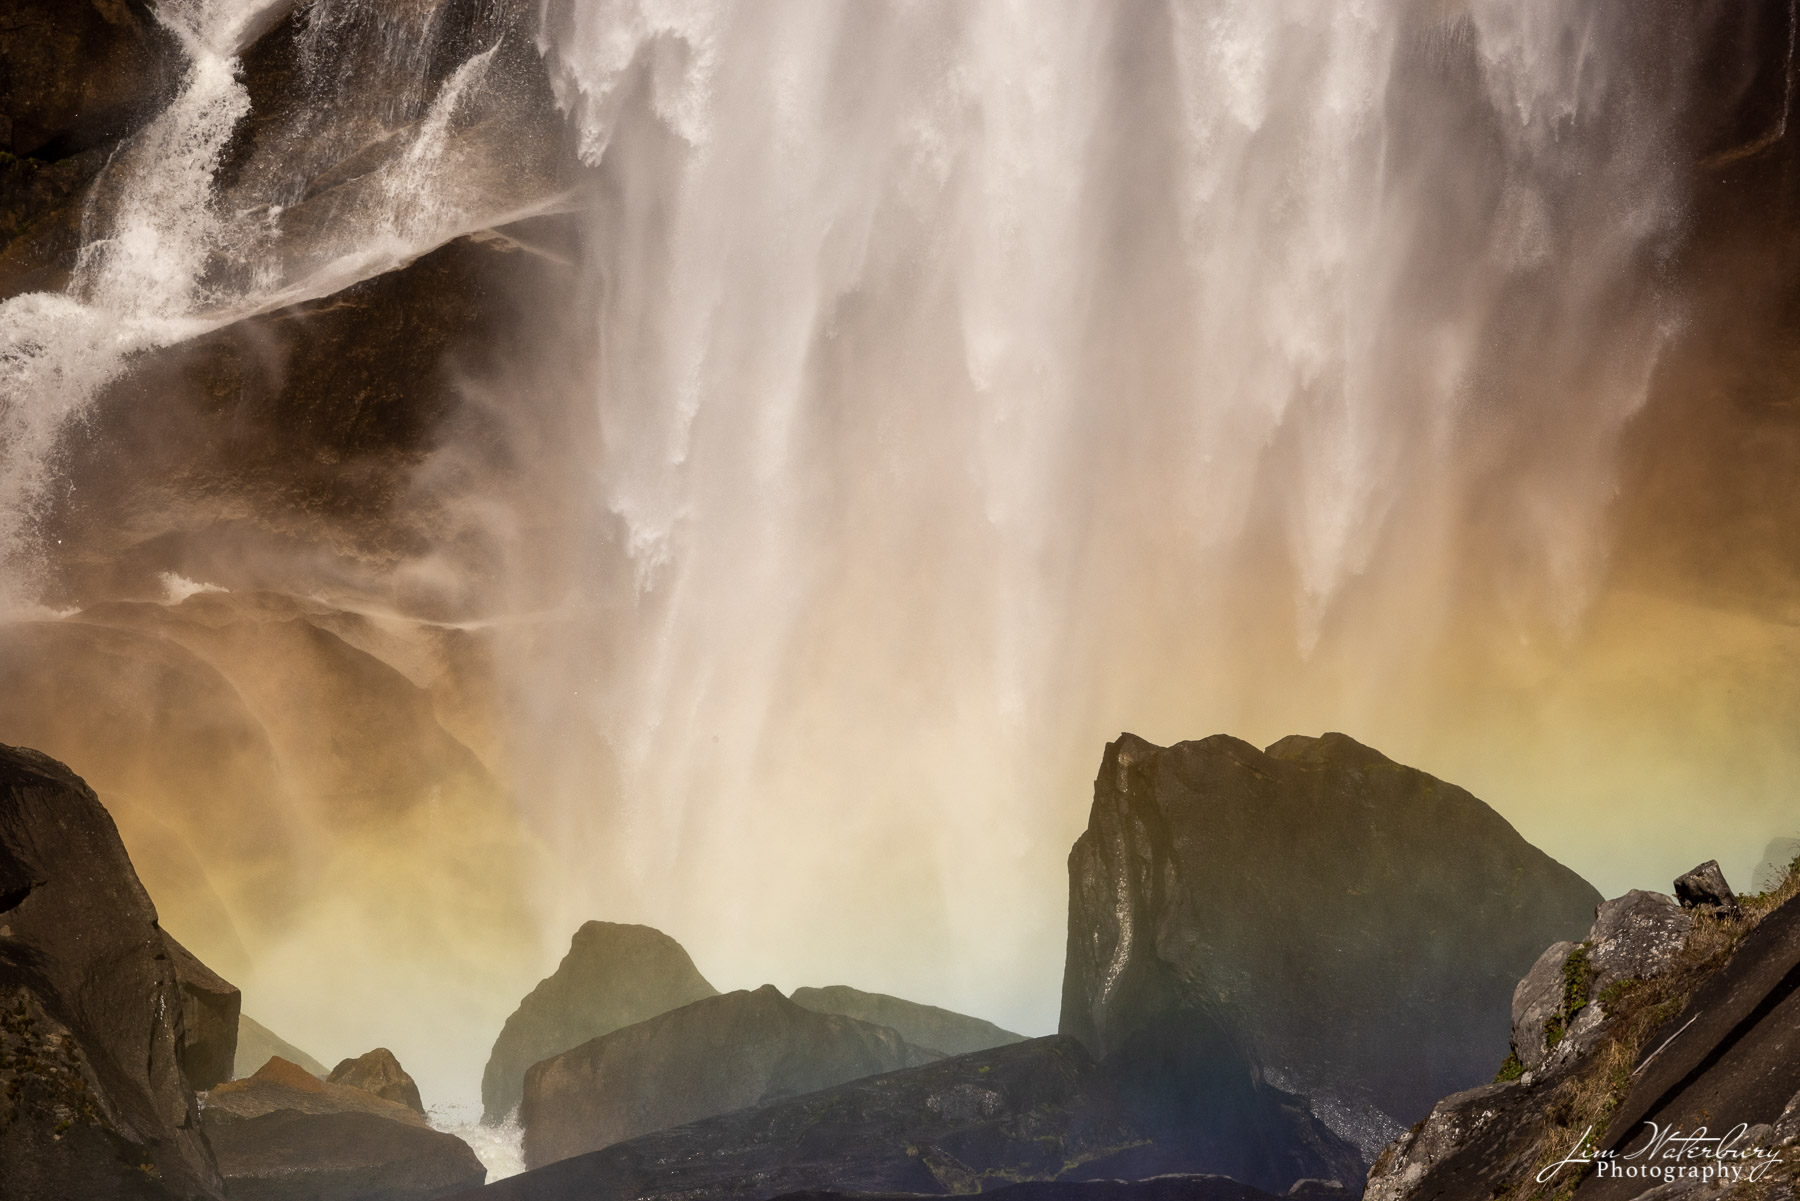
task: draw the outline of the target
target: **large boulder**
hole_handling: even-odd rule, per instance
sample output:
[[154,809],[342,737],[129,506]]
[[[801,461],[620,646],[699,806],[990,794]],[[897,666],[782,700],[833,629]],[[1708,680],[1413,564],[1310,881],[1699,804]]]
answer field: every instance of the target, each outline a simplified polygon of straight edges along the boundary
[[342,1060],[329,1074],[328,1083],[357,1088],[389,1101],[401,1104],[422,1115],[425,1111],[416,1082],[402,1067],[391,1051],[384,1047],[379,1047],[359,1057]]
[[1631,985],[1659,976],[1671,966],[1690,934],[1694,918],[1671,897],[1660,893],[1636,890],[1603,903],[1583,943],[1558,942],[1545,950],[1514,991],[1512,1014],[1512,1051],[1522,1070],[1539,1070],[1550,1059],[1565,1060],[1582,1052],[1592,1043],[1606,1017],[1614,987]]
[[841,985],[817,988],[805,987],[795,989],[789,996],[795,1004],[820,1013],[837,1014],[892,1029],[913,1046],[952,1056],[1025,1041],[1025,1037],[978,1018],[884,994],[867,992]]
[[233,1201],[411,1201],[420,1201],[480,1186],[486,1171],[472,1150],[455,1136],[433,1130],[416,1110],[355,1087],[321,1081],[297,1065],[276,1057],[251,1077],[215,1088],[205,1096],[205,1127]]
[[530,1067],[520,1112],[525,1162],[532,1167],[592,1151],[657,1130],[941,1058],[911,1046],[893,1030],[837,1015],[818,1013],[795,1004],[770,985],[701,1000],[600,1037]]
[[8,1201],[73,1198],[217,1199],[223,1185],[201,1129],[195,1095],[183,1073],[184,1001],[178,973],[149,898],[137,879],[115,826],[91,790],[66,767],[34,751],[0,746],[0,1163]]
[[1514,985],[1548,943],[1581,936],[1601,898],[1584,880],[1525,841],[1501,816],[1462,789],[1393,761],[1341,734],[1283,739],[1264,751],[1225,735],[1162,749],[1128,733],[1106,749],[1088,827],[1070,854],[1071,899],[1061,1029],[1107,1059],[1126,1054],[1173,1071],[1161,1049],[1194,1013],[1227,1026],[1273,1084],[1307,1096],[1332,1127],[1370,1153],[1427,1112],[1437,1097],[1487,1079],[1508,1050]]
[[277,1035],[265,1026],[246,1015],[240,1015],[237,1049],[232,1079],[249,1077],[277,1056],[300,1066],[314,1077],[323,1078],[329,1073],[322,1063]]
[[525,1073],[532,1065],[602,1035],[718,993],[699,973],[685,950],[673,939],[650,927],[591,921],[579,928],[556,971],[537,985],[505,1023],[493,1047],[482,1079],[482,1100],[487,1121],[502,1120],[522,1099]]
[[[756,1201],[801,1190],[938,1195],[969,1193],[1015,1181],[1135,1178],[1201,1170],[1178,1148],[1165,1148],[1138,1122],[1139,1106],[1076,1040],[1050,1037],[960,1056],[702,1120],[541,1167],[493,1184],[477,1194],[479,1201],[651,1201],[666,1198],[727,1197]],[[1302,1180],[1332,1178],[1353,1185],[1363,1175],[1354,1151],[1311,1118],[1298,1098],[1263,1096],[1288,1107],[1291,1124],[1281,1145],[1268,1136],[1271,1120],[1257,1112],[1248,1123],[1264,1133],[1258,1141],[1219,1140],[1219,1166],[1210,1170],[1279,1192]]]
[[164,932],[165,947],[176,974],[182,997],[182,1068],[193,1090],[203,1091],[233,1078],[242,1002],[240,991],[209,968],[171,936]]

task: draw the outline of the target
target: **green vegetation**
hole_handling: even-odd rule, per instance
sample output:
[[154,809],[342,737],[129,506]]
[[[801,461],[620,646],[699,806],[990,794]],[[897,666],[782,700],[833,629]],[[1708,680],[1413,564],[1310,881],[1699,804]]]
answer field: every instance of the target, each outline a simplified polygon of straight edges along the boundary
[[[1609,1020],[1597,1043],[1547,1088],[1543,1103],[1544,1120],[1535,1135],[1536,1150],[1512,1188],[1499,1194],[1496,1201],[1560,1201],[1570,1195],[1583,1177],[1566,1172],[1546,1186],[1534,1180],[1539,1170],[1562,1159],[1584,1130],[1593,1127],[1592,1142],[1603,1142],[1611,1118],[1630,1089],[1634,1065],[1651,1038],[1679,1015],[1700,985],[1723,966],[1744,938],[1766,915],[1800,892],[1800,870],[1791,870],[1781,887],[1763,896],[1743,898],[1742,912],[1734,916],[1698,916],[1687,942],[1668,970],[1651,980],[1622,981],[1608,987],[1599,998]],[[1592,978],[1585,946],[1570,956],[1564,967],[1565,992],[1561,1018],[1562,1030],[1586,1002]],[[1786,1170],[1800,1174],[1800,1161]]]
[[1560,1041],[1577,1014],[1589,1003],[1593,972],[1589,953],[1592,944],[1584,942],[1569,954],[1562,967],[1563,993],[1561,1007],[1545,1022],[1544,1033],[1546,1048],[1554,1048]]
[[1519,1079],[1523,1075],[1524,1066],[1518,1057],[1515,1051],[1510,1051],[1501,1065],[1494,1079],[1494,1083],[1504,1083]]

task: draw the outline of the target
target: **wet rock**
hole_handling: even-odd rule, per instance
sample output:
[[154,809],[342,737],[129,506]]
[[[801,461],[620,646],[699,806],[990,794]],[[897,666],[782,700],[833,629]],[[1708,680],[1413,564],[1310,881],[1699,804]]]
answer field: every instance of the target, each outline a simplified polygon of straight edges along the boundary
[[327,1082],[357,1088],[381,1098],[404,1105],[423,1116],[424,1108],[416,1083],[402,1067],[392,1052],[383,1046],[356,1058],[343,1060],[331,1071]]
[[216,1088],[205,1096],[205,1128],[233,1201],[312,1201],[325,1196],[334,1201],[420,1201],[481,1185],[486,1172],[470,1148],[454,1136],[432,1130],[418,1111],[354,1087],[321,1081],[297,1065],[275,1057],[252,1077]]
[[[727,1196],[755,1201],[805,1189],[937,1195],[973,1192],[1007,1182],[1058,1179],[1115,1179],[1204,1170],[1174,1161],[1133,1121],[1134,1104],[1077,1041],[1056,1036],[965,1055],[707,1119],[558,1162],[494,1184],[474,1195],[482,1201],[615,1201]],[[1352,1150],[1340,1164],[1327,1163],[1294,1140],[1277,1149],[1268,1142],[1233,1147],[1241,1180],[1279,1179],[1278,1189],[1300,1179],[1362,1175]],[[1308,1120],[1302,1105],[1294,1120]]]
[[521,1112],[526,1165],[536,1167],[684,1123],[935,1060],[941,1056],[912,1047],[891,1029],[801,1007],[770,985],[704,999],[613,1032],[533,1065],[526,1074]]
[[175,970],[182,997],[182,1068],[193,1090],[203,1091],[233,1078],[241,1004],[240,991],[209,968],[164,931],[165,946]]
[[494,1045],[481,1082],[483,1105],[487,1120],[501,1120],[522,1100],[525,1072],[531,1065],[608,1033],[718,993],[696,970],[686,951],[674,939],[649,927],[592,921],[583,925],[572,938],[570,950],[553,974],[539,983],[507,1020]]
[[0,30],[0,146],[15,155],[54,160],[114,141],[151,115],[185,64],[173,37],[157,22],[150,5],[140,0],[9,0]]
[[111,820],[91,790],[65,766],[34,751],[0,746],[0,1158],[8,1199],[97,1198],[218,1199],[222,1182],[200,1129],[195,1095],[182,1072],[183,995],[164,935]]
[[1524,841],[1499,815],[1464,790],[1402,765],[1340,734],[1285,739],[1264,751],[1223,735],[1164,749],[1127,734],[1106,749],[1089,824],[1070,855],[1071,899],[1061,1029],[1106,1058],[1171,1013],[1212,1011],[1237,1032],[1247,1054],[1276,1086],[1313,1098],[1321,1115],[1370,1154],[1448,1093],[1488,1079],[1508,1051],[1514,987],[1547,944],[1585,932],[1601,897],[1579,877]]
[[111,146],[154,114],[184,69],[185,61],[177,43],[142,0],[8,0],[0,23],[0,297],[62,287],[80,242],[81,197],[105,164]]
[[247,1015],[240,1015],[237,1051],[234,1063],[233,1079],[249,1077],[277,1057],[284,1059],[301,1067],[309,1074],[317,1078],[325,1078],[328,1070],[313,1057],[284,1040]]
[[846,986],[839,985],[820,988],[801,987],[789,995],[794,1003],[817,1012],[837,1014],[892,1029],[913,1046],[952,1056],[1025,1041],[1024,1037],[977,1018],[883,994],[866,992]]
[[1736,911],[1736,898],[1716,860],[1709,860],[1680,877],[1673,883],[1677,897],[1683,907],[1716,910]]

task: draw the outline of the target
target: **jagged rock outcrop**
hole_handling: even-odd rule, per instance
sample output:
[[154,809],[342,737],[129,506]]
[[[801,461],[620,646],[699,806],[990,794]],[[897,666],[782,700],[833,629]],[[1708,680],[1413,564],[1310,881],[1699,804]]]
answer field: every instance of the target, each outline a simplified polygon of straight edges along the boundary
[[392,1052],[384,1047],[379,1047],[356,1058],[342,1060],[329,1074],[328,1083],[357,1088],[389,1101],[401,1104],[422,1115],[425,1111],[416,1082],[402,1067]]
[[1654,978],[1668,968],[1685,943],[1693,924],[1692,916],[1665,894],[1635,890],[1601,904],[1592,927],[1583,943],[1559,942],[1546,949],[1514,991],[1512,1018],[1512,1051],[1524,1070],[1539,1070],[1552,1055],[1562,1060],[1583,1051],[1606,1016],[1608,992],[1617,984]]
[[[1153,1133],[1137,1125],[1138,1105],[1075,1039],[1051,1037],[973,1053],[703,1120],[548,1165],[490,1185],[470,1201],[648,1201],[659,1198],[727,1196],[754,1201],[806,1189],[944,1195],[1026,1180],[1132,1178],[1201,1170],[1185,1158],[1192,1148],[1159,1146]],[[1297,1098],[1286,1097],[1291,1125],[1278,1140],[1266,1114],[1249,1115],[1244,1128],[1261,1134],[1255,1141],[1238,1140],[1243,1130],[1221,1129],[1214,1171],[1279,1192],[1305,1178],[1361,1179],[1355,1152],[1314,1120]]]
[[191,1087],[198,1093],[233,1078],[241,1010],[241,991],[210,969],[165,931],[164,942],[182,994],[182,1027],[181,1064]]
[[[1620,1201],[1655,1194],[1659,1201],[1690,1195],[1701,1181],[1668,1182],[1644,1169],[1666,1168],[1677,1161],[1643,1152],[1651,1127],[1693,1134],[1704,1125],[1715,1137],[1743,1127],[1742,1146],[1778,1147],[1800,1135],[1800,902],[1791,883],[1759,912],[1701,914],[1686,931],[1669,917],[1670,898],[1638,892],[1608,903],[1588,940],[1568,951],[1568,1033],[1535,1069],[1502,1074],[1501,1081],[1443,1099],[1425,1120],[1382,1152],[1368,1178],[1367,1201],[1441,1201],[1512,1194],[1527,1184],[1563,1194],[1578,1181],[1576,1201]],[[1556,1168],[1586,1132],[1593,1135],[1584,1158],[1608,1160],[1605,1169],[1583,1163]],[[1746,1195],[1773,1196],[1766,1187],[1793,1188],[1791,1163]],[[1708,1188],[1719,1196],[1737,1196],[1739,1188]]]
[[718,993],[699,973],[685,950],[673,939],[650,927],[591,921],[579,928],[557,970],[538,984],[509,1017],[495,1043],[482,1078],[482,1101],[487,1120],[500,1120],[521,1102],[525,1072],[534,1064],[600,1036]]
[[296,1064],[275,1057],[252,1077],[215,1088],[205,1096],[204,1125],[233,1201],[313,1201],[324,1196],[336,1201],[421,1201],[480,1186],[486,1173],[473,1151],[457,1137],[433,1130],[416,1110],[355,1087],[321,1081]]
[[1442,1094],[1489,1077],[1508,1049],[1513,988],[1547,943],[1581,934],[1601,897],[1579,877],[1530,845],[1501,817],[1466,791],[1395,762],[1341,734],[1286,738],[1264,751],[1225,735],[1162,749],[1128,733],[1106,748],[1088,828],[1070,854],[1071,896],[1061,1029],[1107,1059],[1130,1053],[1152,1064],[1191,1011],[1225,1026],[1275,1084],[1306,1095],[1339,1132],[1370,1152],[1424,1113]]
[[199,1125],[199,1106],[182,1070],[184,1002],[176,965],[112,821],[92,791],[65,766],[32,750],[0,746],[0,1175],[8,1201],[75,1198],[216,1199],[222,1197],[222,1182]]
[[982,1019],[880,993],[872,993],[841,985],[818,988],[804,987],[795,989],[789,996],[794,1003],[817,1012],[837,1014],[892,1029],[913,1046],[952,1056],[1025,1041],[1025,1036],[1012,1033]]
[[273,1058],[282,1058],[301,1067],[314,1077],[323,1078],[329,1073],[319,1061],[280,1037],[247,1015],[241,1015],[232,1079],[237,1079],[251,1076]]
[[533,1065],[526,1073],[520,1116],[526,1165],[536,1167],[684,1123],[942,1058],[911,1046],[892,1029],[800,1007],[769,984],[754,991],[738,991],[704,999],[613,1032]]

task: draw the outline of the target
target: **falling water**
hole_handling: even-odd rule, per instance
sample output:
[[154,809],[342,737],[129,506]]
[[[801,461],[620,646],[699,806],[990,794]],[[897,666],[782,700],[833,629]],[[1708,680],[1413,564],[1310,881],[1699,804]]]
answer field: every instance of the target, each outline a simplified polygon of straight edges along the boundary
[[1060,868],[1101,742],[1125,727],[1168,740],[1226,729],[1266,738],[1328,724],[1378,732],[1396,689],[1425,704],[1414,678],[1473,613],[1502,640],[1575,629],[1602,571],[1614,452],[1677,313],[1653,283],[1681,205],[1638,78],[1607,56],[1622,40],[1590,3],[1230,2],[1110,5],[996,1],[980,4],[552,4],[544,49],[596,180],[578,330],[567,342],[565,388],[594,414],[589,471],[572,488],[562,604],[600,610],[511,653],[538,732],[524,794],[545,806],[538,820],[606,872],[572,872],[563,920],[623,907],[677,931],[726,979],[752,984],[779,962],[798,984],[840,978],[1002,1012],[1032,1030],[1051,1025],[1061,950]]
[[[1395,754],[1479,764],[1458,707],[1494,678],[1541,679],[1578,636],[1605,581],[1619,442],[1683,313],[1664,272],[1687,203],[1667,93],[1688,67],[1632,5],[1591,0],[777,1],[548,0],[534,40],[580,165],[563,173],[497,75],[511,50],[501,25],[459,39],[440,27],[445,6],[314,0],[300,7],[300,81],[249,158],[232,150],[249,102],[242,59],[275,12],[195,0],[161,11],[192,59],[179,95],[110,164],[73,285],[0,304],[0,531],[17,600],[31,598],[34,523],[56,479],[58,443],[111,380],[148,352],[392,269],[457,236],[554,212],[575,251],[566,292],[528,303],[538,353],[466,388],[490,419],[408,480],[451,515],[439,545],[340,605],[395,615],[399,580],[454,578],[463,628],[481,631],[501,666],[502,774],[554,867],[539,882],[547,947],[587,917],[648,921],[677,935],[718,985],[851,983],[969,1009],[1033,1033],[1054,1025],[1063,940],[1063,866],[1102,742],[1127,727],[1153,739],[1347,729]],[[497,548],[503,571],[473,571],[460,557],[471,542]]]

